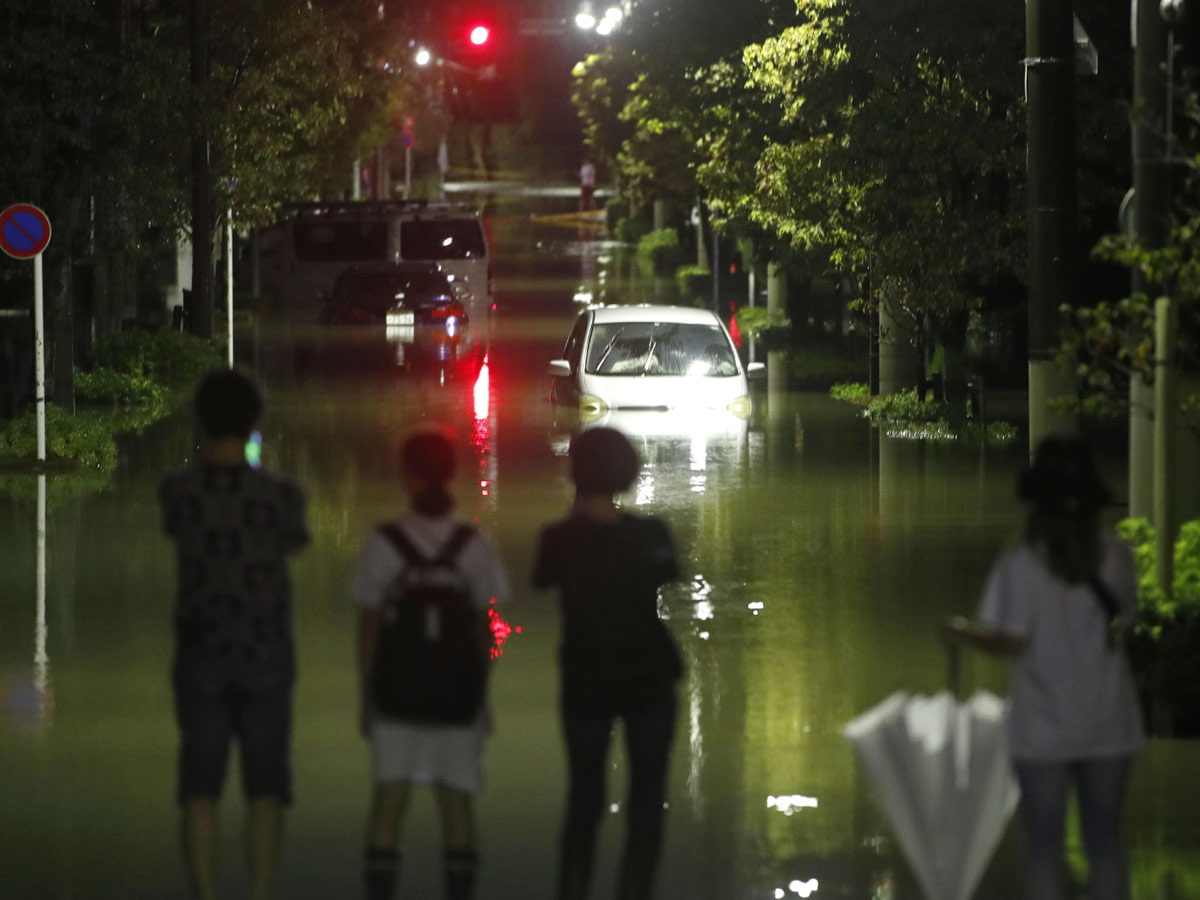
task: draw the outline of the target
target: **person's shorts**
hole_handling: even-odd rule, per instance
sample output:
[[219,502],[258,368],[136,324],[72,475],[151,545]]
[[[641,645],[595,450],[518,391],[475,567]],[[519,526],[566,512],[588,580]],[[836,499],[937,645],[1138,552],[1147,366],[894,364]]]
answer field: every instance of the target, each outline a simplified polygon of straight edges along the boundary
[[581,197],[584,199],[590,199],[594,196],[595,190],[594,186],[588,185],[581,186]]
[[219,798],[223,786],[231,744],[236,739],[239,745],[243,791],[248,798],[276,797],[286,804],[291,802],[291,772],[289,754],[291,723],[291,687],[286,686],[260,691],[229,689],[216,693],[190,691],[175,687],[176,715],[180,731],[179,782],[178,796],[181,804],[188,798]]
[[372,753],[373,775],[376,783],[408,782],[419,785],[441,785],[468,794],[476,794],[482,790],[484,782],[482,758],[489,725],[486,710],[474,722],[460,726],[429,726],[377,717],[371,724],[369,732]]

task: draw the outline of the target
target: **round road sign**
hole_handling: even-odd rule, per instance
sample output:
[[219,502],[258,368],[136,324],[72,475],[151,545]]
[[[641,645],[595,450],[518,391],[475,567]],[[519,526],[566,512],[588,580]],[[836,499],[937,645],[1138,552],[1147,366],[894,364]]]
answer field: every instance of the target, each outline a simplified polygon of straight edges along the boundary
[[41,253],[49,243],[51,235],[51,227],[48,217],[40,208],[27,204],[13,204],[0,213],[0,250],[17,259],[30,259]]

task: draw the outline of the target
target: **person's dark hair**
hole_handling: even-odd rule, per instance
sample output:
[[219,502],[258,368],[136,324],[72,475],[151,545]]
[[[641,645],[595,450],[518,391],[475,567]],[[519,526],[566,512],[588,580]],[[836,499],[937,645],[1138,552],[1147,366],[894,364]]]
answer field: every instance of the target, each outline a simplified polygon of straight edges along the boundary
[[580,495],[612,495],[628,490],[634,482],[642,465],[636,451],[624,434],[612,428],[600,427],[586,430],[572,439],[569,450],[572,479]]
[[423,488],[411,496],[412,508],[425,515],[442,516],[453,508],[454,502],[447,486],[455,471],[455,456],[453,444],[448,434],[441,430],[425,430],[412,435],[405,440],[401,452],[401,461],[405,471],[423,481]]
[[239,370],[217,370],[207,375],[198,387],[194,400],[194,410],[205,435],[210,438],[234,437],[244,439],[248,438],[262,414],[263,408],[262,394],[254,380]]
[[1052,437],[1043,440],[1036,449],[1033,463],[1021,476],[1018,488],[1019,497],[1031,505],[1026,530],[1026,542],[1044,549],[1047,562],[1053,574],[1069,583],[1085,583],[1098,572],[1102,554],[1098,512],[1111,497],[1097,471],[1090,447],[1077,437]]

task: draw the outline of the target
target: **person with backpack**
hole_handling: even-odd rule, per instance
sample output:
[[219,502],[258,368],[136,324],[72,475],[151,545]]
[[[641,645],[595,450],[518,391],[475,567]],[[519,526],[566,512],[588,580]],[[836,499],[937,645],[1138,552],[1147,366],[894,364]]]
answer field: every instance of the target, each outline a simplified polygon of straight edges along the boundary
[[364,867],[367,900],[390,900],[395,895],[401,860],[399,842],[401,826],[413,785],[431,785],[436,794],[443,832],[445,893],[448,900],[470,900],[479,866],[472,799],[483,787],[482,754],[489,723],[486,696],[491,637],[488,610],[493,601],[503,602],[508,592],[506,575],[488,537],[452,516],[453,500],[448,488],[455,466],[453,442],[443,429],[423,429],[406,438],[401,449],[401,473],[412,508],[398,519],[380,526],[368,540],[354,581],[353,598],[359,609],[358,650],[363,734],[370,740],[375,784],[367,831]]
[[295,660],[288,557],[309,543],[304,494],[298,484],[250,464],[247,449],[264,404],[254,380],[236,370],[220,370],[205,376],[196,393],[194,409],[202,437],[199,464],[168,475],[159,489],[164,531],[175,545],[178,583],[174,619],[176,643],[172,672],[176,716],[180,732],[179,801],[182,811],[182,844],[192,896],[204,900],[215,897],[218,841],[217,810],[232,742],[238,741],[243,788],[247,798],[246,841],[252,900],[266,900],[271,894],[279,858],[284,810],[291,800],[290,748]]
[[598,827],[604,812],[606,760],[615,720],[623,720],[630,772],[626,839],[617,891],[619,900],[646,900],[651,896],[663,835],[668,765],[677,712],[676,684],[683,671],[678,647],[658,614],[658,588],[680,576],[672,540],[663,521],[622,511],[613,498],[631,487],[642,465],[628,438],[615,429],[599,427],[583,431],[573,439],[568,450],[577,497],[569,516],[542,531],[533,576],[534,587],[559,589],[563,624],[560,708],[569,768],[568,801],[560,848],[557,900],[584,900],[590,886]]

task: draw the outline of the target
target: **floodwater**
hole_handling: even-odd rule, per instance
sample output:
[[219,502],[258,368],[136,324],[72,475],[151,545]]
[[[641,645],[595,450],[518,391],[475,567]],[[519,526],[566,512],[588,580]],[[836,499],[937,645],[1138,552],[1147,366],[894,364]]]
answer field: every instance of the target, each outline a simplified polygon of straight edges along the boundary
[[[648,427],[636,439],[648,465],[626,505],[667,519],[676,537],[684,579],[663,591],[661,608],[686,657],[659,894],[665,900],[740,900],[795,897],[915,900],[920,894],[840,730],[846,721],[899,688],[930,693],[946,685],[946,660],[933,632],[941,616],[972,610],[992,555],[1020,528],[1011,485],[1023,453],[880,439],[850,408],[815,393],[762,398],[746,432],[720,435]],[[361,846],[369,787],[367,751],[357,732],[349,579],[370,528],[401,508],[394,448],[405,427],[425,417],[449,421],[463,438],[459,510],[495,535],[515,588],[501,615],[514,628],[494,671],[487,791],[478,801],[484,863],[480,898],[549,898],[566,771],[555,717],[557,613],[553,597],[530,590],[528,580],[538,529],[565,512],[571,499],[564,456],[568,434],[555,424],[545,375],[582,301],[669,297],[670,285],[640,277],[626,255],[586,231],[531,220],[512,206],[491,220],[499,303],[488,334],[486,378],[479,379],[479,357],[457,366],[405,355],[377,335],[369,346],[268,324],[239,336],[238,356],[261,375],[270,398],[263,445],[266,464],[301,481],[308,494],[313,545],[293,563],[299,662],[294,742],[295,806],[289,814],[280,898],[359,897]],[[176,743],[168,683],[173,561],[159,530],[156,490],[161,476],[193,455],[191,425],[182,413],[123,443],[120,467],[107,489],[79,499],[50,501],[45,540],[44,590],[39,591],[37,512],[29,491],[0,505],[0,898],[158,898],[184,895],[173,798]],[[1137,761],[1127,818],[1137,900],[1200,896],[1200,750],[1195,743],[1155,741]],[[416,800],[406,828],[402,897],[440,897],[438,827],[430,797]],[[615,754],[595,897],[610,896],[621,831],[622,759]],[[239,790],[233,767],[223,806],[223,881],[228,896],[242,896]],[[976,897],[1018,897],[1019,840],[1010,827]],[[1000,664],[968,659],[967,686],[1004,688]]]

